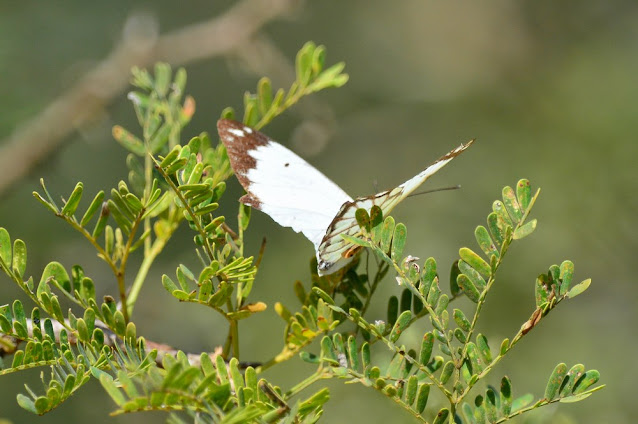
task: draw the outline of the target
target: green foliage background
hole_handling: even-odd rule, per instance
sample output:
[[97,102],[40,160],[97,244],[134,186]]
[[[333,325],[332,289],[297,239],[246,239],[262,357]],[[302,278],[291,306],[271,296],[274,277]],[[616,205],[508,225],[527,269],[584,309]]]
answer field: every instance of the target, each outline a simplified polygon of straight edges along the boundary
[[[411,1],[387,2],[307,2],[288,18],[269,24],[265,32],[290,60],[307,39],[327,46],[331,62],[346,61],[350,82],[343,88],[319,94],[318,99],[333,111],[336,127],[325,146],[312,145],[313,139],[291,136],[303,113],[299,108],[284,115],[264,131],[300,153],[353,196],[366,194],[401,183],[452,147],[476,136],[476,145],[428,183],[430,187],[462,183],[463,190],[414,198],[403,204],[392,214],[411,228],[407,251],[422,258],[433,255],[443,270],[456,258],[458,246],[473,245],[473,230],[483,219],[493,198],[502,186],[525,176],[544,189],[534,212],[540,223],[534,235],[512,252],[485,310],[481,331],[502,338],[515,332],[533,307],[534,274],[559,258],[568,258],[576,264],[577,279],[591,277],[594,284],[580,300],[560,309],[523,342],[502,368],[518,388],[527,388],[540,395],[557,360],[599,369],[608,388],[578,405],[560,405],[558,414],[570,422],[634,422],[638,417],[633,404],[631,376],[638,371],[631,357],[638,347],[629,330],[637,320],[635,304],[638,294],[630,265],[638,248],[636,180],[638,149],[635,139],[638,7],[631,0],[603,2],[590,1],[546,2],[497,1],[488,3]],[[224,11],[232,2],[193,2],[176,10],[175,2],[69,2],[63,7],[48,3],[29,1],[3,6],[0,15],[1,139],[71,86],[75,80],[110,51],[128,14],[135,10],[150,11],[158,17],[162,32],[186,26]],[[126,175],[125,153],[110,136],[113,123],[135,128],[135,118],[124,93],[90,127],[81,127],[61,149],[45,159],[36,171],[3,195],[0,205],[0,224],[29,245],[29,272],[34,274],[53,258],[69,266],[80,262],[99,287],[99,276],[109,274],[80,238],[38,204],[30,195],[42,176],[52,193],[68,193],[79,179],[91,193],[114,185]],[[254,213],[246,251],[257,251],[263,234],[269,243],[252,295],[270,305],[261,318],[243,322],[242,353],[255,352],[254,361],[273,356],[280,346],[283,324],[271,308],[278,299],[294,305],[293,280],[307,278],[312,246],[301,236],[280,228],[264,215]],[[173,274],[177,262],[195,262],[189,234],[183,232],[169,245],[142,294],[134,315],[139,334],[194,352],[211,350],[225,340],[225,323],[205,309],[177,303],[160,285],[161,273]],[[254,87],[258,77],[234,62],[218,59],[188,65],[188,92],[197,99],[197,112],[184,138],[206,130],[212,134],[220,110],[229,103],[239,108],[243,91]],[[345,422],[357,419],[372,423],[392,419],[411,420],[378,394],[333,382],[325,422]],[[114,407],[96,383],[40,422],[156,422],[157,414],[99,418]],[[5,375],[0,383],[1,415],[17,423],[34,420],[13,401],[25,374]],[[0,286],[0,305],[20,295],[9,283]],[[292,375],[278,375],[275,367],[267,375],[284,386],[296,380]],[[372,305],[371,315],[385,316],[385,304]],[[239,184],[230,187],[225,201],[240,195]],[[236,205],[222,203],[222,212],[233,217]],[[383,290],[398,294],[397,284],[389,280]],[[538,421],[557,422],[563,418],[536,415]],[[309,366],[298,361],[299,371]],[[311,157],[308,150],[321,150]]]

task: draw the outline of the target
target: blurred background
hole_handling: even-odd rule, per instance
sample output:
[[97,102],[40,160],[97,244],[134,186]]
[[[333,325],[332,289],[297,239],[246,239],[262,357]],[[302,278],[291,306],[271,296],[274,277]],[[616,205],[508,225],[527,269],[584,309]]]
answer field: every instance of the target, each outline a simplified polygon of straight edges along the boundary
[[[594,283],[585,294],[553,311],[490,376],[492,385],[509,374],[516,396],[529,392],[541,398],[548,376],[559,361],[600,370],[606,389],[579,403],[547,407],[515,422],[630,423],[638,421],[632,381],[638,370],[632,357],[638,347],[634,334],[638,290],[632,269],[638,247],[637,213],[638,151],[635,128],[638,112],[638,4],[633,0],[536,2],[496,0],[490,2],[405,0],[395,1],[193,1],[186,3],[113,0],[109,2],[1,2],[0,7],[0,225],[29,246],[28,273],[38,276],[48,261],[58,260],[68,268],[81,263],[103,294],[116,292],[111,274],[83,239],[41,206],[31,195],[43,177],[51,193],[66,194],[81,180],[88,194],[110,188],[126,177],[125,152],[110,136],[114,123],[138,130],[133,110],[126,97],[130,67],[164,60],[188,70],[187,93],[195,97],[198,112],[183,134],[185,141],[205,130],[214,135],[216,119],[226,105],[241,109],[242,97],[265,74],[280,88],[290,86],[295,53],[308,40],[327,46],[329,65],[344,60],[351,80],[345,87],[320,93],[302,102],[264,130],[300,154],[354,197],[397,186],[459,143],[475,137],[478,143],[429,181],[426,189],[461,183],[463,189],[408,199],[392,213],[409,228],[407,252],[421,258],[436,257],[443,281],[461,246],[475,247],[473,229],[483,222],[503,187],[526,177],[542,191],[532,216],[540,220],[535,234],[512,247],[485,309],[480,328],[496,349],[502,338],[513,336],[533,310],[535,276],[568,258],[574,262],[577,282],[591,277]],[[297,311],[291,283],[298,279],[308,284],[312,245],[302,236],[273,223],[268,217],[255,211],[249,232],[248,251],[255,254],[264,235],[269,242],[252,297],[270,306],[259,318],[242,321],[242,360],[263,361],[280,351],[284,326],[271,307],[278,300]],[[178,263],[196,264],[191,235],[183,228],[157,262],[134,313],[139,335],[192,352],[211,351],[225,340],[226,325],[213,311],[176,302],[159,284],[162,273],[173,274]],[[368,388],[329,381],[332,397],[326,408],[325,422],[414,422],[387,399]],[[94,381],[39,422],[149,423],[163,421],[164,414],[107,417],[114,405]],[[26,381],[39,391],[39,369],[0,378],[1,417],[18,424],[36,420],[14,401]],[[313,368],[297,359],[268,371],[267,377],[287,389]],[[235,217],[240,187],[232,178],[222,213]],[[21,294],[6,277],[0,277],[0,305],[10,302]],[[400,293],[396,283],[389,278],[377,298]],[[385,317],[385,304],[377,301],[370,310],[370,319]],[[418,340],[417,332],[405,336],[408,344]],[[455,307],[471,306],[463,299]]]

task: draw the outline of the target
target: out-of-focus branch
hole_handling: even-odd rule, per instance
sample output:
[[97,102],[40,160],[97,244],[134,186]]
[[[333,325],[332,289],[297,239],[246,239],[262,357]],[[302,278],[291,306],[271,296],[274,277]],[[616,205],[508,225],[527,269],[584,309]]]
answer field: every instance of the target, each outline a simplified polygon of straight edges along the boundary
[[267,23],[290,12],[299,0],[243,0],[221,15],[206,21],[159,37],[153,23],[130,19],[125,28],[123,39],[108,56],[67,91],[46,107],[42,112],[18,127],[7,139],[0,141],[0,167],[3,171],[0,180],[0,193],[4,192],[12,183],[22,177],[49,153],[53,151],[75,128],[87,122],[127,88],[130,76],[130,69],[134,66],[145,67],[157,61],[165,61],[175,65],[187,64],[203,59],[226,54],[243,45]]

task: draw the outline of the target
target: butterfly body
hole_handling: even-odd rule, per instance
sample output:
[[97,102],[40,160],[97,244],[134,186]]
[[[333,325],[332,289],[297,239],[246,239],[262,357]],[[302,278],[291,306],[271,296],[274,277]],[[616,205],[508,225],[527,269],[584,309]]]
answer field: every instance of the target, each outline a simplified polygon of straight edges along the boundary
[[340,234],[357,236],[360,230],[355,217],[356,210],[362,208],[369,211],[374,205],[378,205],[385,216],[401,201],[416,189],[428,178],[469,146],[472,141],[458,147],[442,157],[416,176],[397,187],[371,196],[353,199],[328,178],[290,150],[259,132],[236,121],[223,119],[218,122],[218,133],[227,150],[231,165],[239,181],[247,193],[240,201],[264,212],[281,225],[302,233],[315,245],[319,275],[325,275],[333,273],[350,263],[358,250],[353,244],[346,241]]

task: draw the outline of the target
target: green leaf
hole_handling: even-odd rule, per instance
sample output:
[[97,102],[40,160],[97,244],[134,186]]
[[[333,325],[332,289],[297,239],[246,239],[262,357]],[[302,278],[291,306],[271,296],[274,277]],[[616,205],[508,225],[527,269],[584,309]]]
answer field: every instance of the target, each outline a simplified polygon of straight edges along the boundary
[[72,216],[76,210],[82,197],[83,189],[83,182],[78,182],[75,187],[61,211],[61,215],[68,216]]
[[124,197],[124,199],[129,207],[135,214],[139,214],[139,212],[143,209],[143,205],[138,197],[136,196],[132,193],[127,193]]
[[412,318],[412,314],[410,310],[405,310],[407,311],[402,312],[393,327],[391,332],[389,336],[389,340],[393,343],[395,343],[403,332],[409,325]]
[[92,233],[92,238],[97,239],[102,233],[106,225],[110,212],[107,202],[103,202],[102,205],[100,215],[96,223]]
[[478,353],[477,346],[472,342],[468,342],[466,346],[467,356],[468,357],[472,367],[472,374],[478,374],[483,371],[484,367],[481,359]]
[[519,240],[529,235],[536,229],[537,221],[536,219],[533,219],[515,230],[513,236],[514,240]]
[[585,368],[583,364],[576,364],[568,371],[566,375],[562,385],[560,388],[560,396],[563,397],[570,395],[575,387],[576,382],[581,378],[585,371]]
[[426,383],[420,385],[417,396],[417,401],[415,406],[415,410],[420,414],[423,412],[427,404],[428,399],[430,390],[430,385]]
[[451,359],[450,361],[446,362],[441,372],[440,379],[439,377],[441,384],[445,385],[449,380],[455,368],[454,363]]
[[475,237],[479,245],[488,258],[494,256],[499,257],[499,253],[494,242],[490,236],[487,230],[484,226],[478,225],[475,230]]
[[516,198],[514,191],[511,187],[507,186],[503,189],[502,193],[504,206],[512,220],[516,223],[519,223],[521,220],[523,215],[519,204]]
[[360,366],[357,347],[356,338],[352,335],[350,335],[347,340],[347,346],[348,358],[350,363],[350,367],[354,370],[359,370]]
[[117,309],[113,315],[114,319],[114,327],[113,329],[117,335],[122,336],[124,336],[126,332],[126,320],[125,322],[124,316],[122,312],[118,310]]
[[598,382],[600,378],[600,373],[596,370],[588,370],[576,383],[572,393],[577,395],[583,393],[590,387],[594,384]]
[[368,342],[364,342],[362,346],[361,347],[361,357],[362,369],[364,370],[368,369],[368,368],[370,364],[370,346]]
[[442,294],[439,298],[436,304],[435,311],[434,311],[436,316],[442,316],[444,312],[446,312],[447,307],[449,303],[449,298],[446,294]]
[[371,235],[373,240],[377,245],[381,239],[381,235],[383,224],[383,214],[381,209],[378,205],[374,205],[370,210],[370,217]]
[[175,283],[171,279],[168,275],[164,274],[163,276],[162,274],[162,284],[166,290],[170,293],[172,293],[176,290],[180,290],[179,289]]
[[586,291],[591,283],[591,279],[587,279],[578,284],[573,287],[568,291],[567,296],[569,298],[573,298]]
[[480,298],[480,293],[476,287],[468,277],[464,274],[460,274],[457,278],[457,284],[463,291],[469,299],[475,303],[479,303],[478,302]]
[[434,420],[433,419],[433,424],[442,424],[447,423],[449,414],[449,410],[446,408],[442,408],[437,414]]
[[499,353],[501,356],[507,353],[508,350],[510,346],[510,343],[509,338],[505,338],[501,343],[500,350],[499,348]]
[[13,325],[15,331],[19,338],[24,340],[28,338],[26,314],[25,314],[23,306],[20,300],[15,300],[12,305],[13,315],[14,320]]
[[138,156],[146,156],[146,150],[143,142],[138,138],[122,127],[117,125],[112,128],[112,134],[115,139],[122,147]]
[[552,373],[549,379],[545,389],[545,399],[550,400],[555,398],[567,373],[567,367],[565,363],[559,363],[555,368]]
[[480,273],[464,261],[459,259],[458,263],[458,267],[461,273],[468,277],[481,293],[485,288],[487,283],[483,278]]
[[564,295],[568,290],[571,284],[574,272],[574,264],[570,261],[563,261],[560,266],[560,272],[559,277],[561,281],[560,289],[559,291],[559,295]]
[[400,305],[400,309],[403,313],[403,311],[411,309],[412,295],[412,293],[410,289],[406,288],[407,289],[404,289],[401,296]]
[[7,267],[11,266],[12,260],[12,248],[10,236],[8,232],[4,227],[0,227],[0,258],[7,266]]
[[340,236],[349,243],[359,246],[366,247],[370,247],[369,243],[366,240],[356,237],[341,233]]
[[324,46],[320,45],[314,50],[312,58],[312,71],[313,75],[319,74],[322,70],[324,66],[325,62],[326,50]]
[[238,224],[242,231],[246,231],[248,227],[250,220],[252,208],[249,206],[242,203],[240,203],[239,209],[238,220]]
[[308,42],[298,51],[296,59],[296,70],[297,82],[300,87],[305,87],[308,83],[311,77],[312,73],[312,59],[315,48],[315,44],[312,42]]
[[512,388],[510,379],[506,376],[501,379],[500,393],[500,397],[501,413],[503,416],[507,416],[511,413],[513,400],[512,399]]
[[18,394],[17,397],[17,402],[19,406],[28,411],[34,414],[38,414],[38,412],[32,399],[22,394]]
[[79,318],[76,325],[78,333],[79,338],[82,342],[86,342],[85,343],[90,341],[90,333],[87,326],[85,321],[81,318]]
[[434,340],[434,334],[431,332],[426,332],[423,337],[419,357],[419,363],[424,366],[428,364],[430,360],[432,352]]
[[494,423],[498,420],[497,407],[497,400],[495,392],[492,388],[487,388],[485,400],[486,398],[485,406],[486,414],[487,418],[490,423]]
[[[437,277],[437,267],[436,262],[433,257],[429,257],[425,262],[422,273],[421,281],[419,287],[419,292],[426,298],[428,294],[434,281]],[[454,292],[454,290],[451,291]]]
[[108,207],[108,211],[109,209],[111,215],[121,230],[128,236],[130,233],[131,227],[131,223],[129,219],[125,215],[122,211],[112,199],[107,200]]
[[531,188],[529,180],[525,179],[522,179],[517,182],[516,189],[517,199],[520,206],[523,211],[526,211],[530,205],[531,197]]
[[273,98],[272,90],[272,86],[270,81],[267,77],[262,77],[259,81],[257,85],[257,90],[259,105],[259,111],[262,116],[266,114],[270,109],[272,105],[272,96]]
[[405,393],[405,403],[408,405],[412,405],[416,399],[417,395],[418,383],[418,379],[415,375],[411,375],[408,379],[406,386]]
[[367,211],[362,208],[360,208],[355,211],[355,218],[360,228],[365,230],[369,232],[370,230],[370,218]]
[[454,309],[453,312],[453,317],[458,327],[464,331],[467,332],[471,329],[471,325],[470,321],[466,318],[465,314],[459,309]]
[[512,403],[512,411],[516,412],[524,408],[530,404],[534,399],[534,398],[533,394],[529,393],[515,399]]
[[161,97],[165,97],[170,87],[172,71],[170,64],[159,62],[155,64],[154,72],[155,71],[154,89]]
[[504,229],[508,226],[513,228],[514,223],[510,217],[503,202],[497,200],[492,204],[493,212],[499,216],[499,221],[503,222],[505,226]]
[[115,383],[110,375],[106,373],[100,373],[99,380],[102,385],[111,398],[118,406],[122,406],[126,403],[126,399],[123,394]]
[[450,277],[449,281],[450,291],[453,298],[461,293],[461,288],[458,286],[457,279],[461,272],[459,268],[459,262],[457,259],[452,265],[450,273]]
[[493,239],[499,246],[503,243],[506,231],[507,224],[499,214],[495,212],[493,212],[488,215],[487,220],[489,231]]
[[58,262],[49,262],[45,268],[42,274],[38,288],[37,295],[38,293],[38,297],[44,289],[45,291],[46,283],[52,280],[54,280],[58,285],[60,287],[68,293],[73,293],[71,285],[71,281],[69,276],[63,265]]
[[388,299],[387,312],[387,321],[390,326],[394,325],[397,319],[399,310],[399,301],[396,296],[392,296]]
[[313,287],[312,289],[314,293],[320,297],[323,301],[330,305],[335,305],[335,301],[324,291],[317,287]]
[[159,129],[155,131],[148,141],[147,145],[148,149],[151,154],[156,154],[162,150],[167,143],[171,132],[175,128],[172,124],[168,123],[163,123]]
[[395,223],[394,219],[390,216],[385,218],[381,232],[381,236],[380,247],[383,252],[389,252],[392,238],[394,234]]
[[405,225],[400,223],[395,226],[391,250],[391,257],[396,261],[401,261],[403,251],[405,246],[407,235],[407,229]]
[[492,355],[487,339],[484,335],[479,333],[477,337],[477,347],[480,354],[484,362],[484,363],[488,364],[492,362]]
[[478,271],[482,274],[487,277],[491,276],[491,268],[489,264],[477,254],[469,248],[464,247],[459,250],[459,254],[461,258],[473,268]]
[[83,227],[87,225],[95,214],[102,204],[105,195],[104,191],[99,191],[96,195],[87,209],[80,222],[80,225]]
[[13,254],[12,263],[11,267],[13,272],[17,274],[21,278],[23,278],[26,270],[27,257],[27,253],[26,244],[20,239],[15,239],[13,246]]

